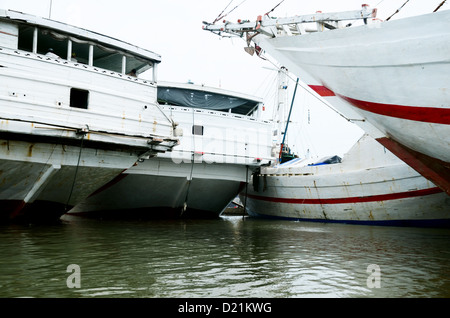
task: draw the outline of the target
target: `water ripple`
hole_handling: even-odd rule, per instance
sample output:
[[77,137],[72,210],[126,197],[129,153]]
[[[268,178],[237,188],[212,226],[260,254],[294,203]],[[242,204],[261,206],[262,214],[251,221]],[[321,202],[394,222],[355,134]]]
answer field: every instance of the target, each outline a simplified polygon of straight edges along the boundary
[[[47,226],[3,226],[0,230],[0,297],[268,297],[450,297],[450,271],[447,266],[450,260],[449,229],[395,228],[302,223],[301,222],[267,221],[231,217],[218,220],[130,222],[86,222]],[[66,280],[70,274],[65,270],[69,264],[79,264],[81,271],[81,288],[67,288]],[[381,288],[369,288],[367,267],[373,263],[380,267]]]

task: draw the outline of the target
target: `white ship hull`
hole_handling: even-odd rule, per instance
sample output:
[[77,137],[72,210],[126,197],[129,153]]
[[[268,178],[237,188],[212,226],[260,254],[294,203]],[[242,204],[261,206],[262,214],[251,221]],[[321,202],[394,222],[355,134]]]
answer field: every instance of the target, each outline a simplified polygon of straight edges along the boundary
[[448,226],[450,222],[450,200],[444,192],[401,161],[371,138],[365,136],[344,156],[342,163],[314,166],[308,166],[307,164],[293,165],[289,163],[273,168],[262,168],[261,174],[253,180],[253,187],[249,185],[247,198],[241,192],[241,201],[245,203],[248,213],[252,216],[310,221],[384,225],[415,225]]
[[[361,26],[345,27],[345,19],[353,21],[359,18],[371,19],[366,5],[361,12],[321,14],[275,19],[264,18],[255,23],[250,22],[241,24],[207,25],[205,29],[218,32],[244,33],[262,49],[306,83],[320,95],[324,97],[338,110],[425,177],[450,194],[450,47],[450,10],[408,18],[383,22],[378,21]],[[307,33],[304,26],[305,22],[317,24],[317,32]],[[325,26],[336,29],[324,31]]]
[[250,178],[251,170],[247,171],[246,167],[237,165],[199,163],[195,164],[184,163],[176,164],[170,159],[155,159],[146,161],[133,168],[129,169],[104,187],[76,206],[63,216],[62,220],[75,216],[99,218],[169,218],[190,217],[213,218],[218,217],[231,200],[236,197]]
[[254,40],[265,50],[320,94],[328,99],[333,106],[365,130],[422,174],[437,183],[450,194],[450,86],[450,52],[448,44],[450,40],[450,11],[435,13],[406,19],[377,23],[359,27],[340,29],[297,36],[283,36],[272,38],[257,36]]
[[[257,108],[251,116],[231,112],[183,106],[161,105],[162,109],[169,114],[183,131],[179,145],[170,153],[161,154],[156,158],[144,161],[128,169],[110,183],[76,206],[63,216],[63,220],[76,216],[109,218],[125,218],[129,217],[152,218],[192,217],[217,218],[227,206],[239,193],[250,179],[252,172],[262,165],[275,161],[272,152],[272,123],[258,118]],[[186,89],[188,98],[199,90],[201,95],[198,100],[202,100],[205,95],[210,102],[218,94],[220,101],[227,91],[191,85],[178,84],[167,88],[173,91],[179,88]],[[231,100],[236,100],[239,96],[231,94]]]
[[[141,70],[160,62],[157,55],[104,36],[57,22],[11,11],[0,10],[0,220],[25,219],[40,220],[49,215],[57,221],[62,214],[135,163],[141,158],[149,158],[170,150],[179,142],[174,136],[173,124],[156,104],[156,84],[152,82],[125,75],[126,65],[132,65]],[[43,53],[52,46],[60,56]],[[78,54],[80,61],[71,60],[71,52]],[[108,53],[102,50],[107,47]]]
[[0,169],[2,173],[0,177],[0,220],[4,221],[25,219],[34,222],[58,220],[63,213],[119,174],[128,167],[135,163],[137,154],[117,151],[85,148],[80,151],[80,147],[56,144],[42,143],[31,143],[26,141],[0,140]]

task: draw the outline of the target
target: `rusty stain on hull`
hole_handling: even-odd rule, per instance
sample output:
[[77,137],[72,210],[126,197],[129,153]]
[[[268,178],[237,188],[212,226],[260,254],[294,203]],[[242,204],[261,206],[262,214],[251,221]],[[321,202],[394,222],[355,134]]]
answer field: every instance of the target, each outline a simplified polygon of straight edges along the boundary
[[35,144],[30,144],[30,146],[28,148],[27,157],[32,157],[32,152],[34,145]]

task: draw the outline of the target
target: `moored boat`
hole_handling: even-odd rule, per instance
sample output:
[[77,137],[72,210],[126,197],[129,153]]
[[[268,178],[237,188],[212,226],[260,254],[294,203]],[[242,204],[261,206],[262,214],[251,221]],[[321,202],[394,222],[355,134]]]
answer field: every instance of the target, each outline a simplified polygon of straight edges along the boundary
[[[205,24],[204,29],[221,34],[226,33],[244,37],[249,45],[248,51],[260,55],[263,50],[309,85],[315,92],[324,97],[339,111],[422,175],[450,194],[450,106],[449,102],[450,64],[450,9],[402,19],[386,21],[373,20],[376,12],[364,5],[362,10],[338,13],[320,13],[279,19],[260,16],[256,21],[235,23],[227,22],[223,24]],[[348,28],[344,21],[362,19],[368,24]]]
[[253,175],[252,183],[247,190],[239,195],[244,204],[249,215],[255,217],[275,218],[308,221],[331,222],[378,225],[413,226],[450,226],[450,200],[442,190],[408,166],[368,135],[364,135],[349,151],[342,159],[331,157],[339,160],[324,160],[318,163],[300,159],[294,159],[278,166],[262,167],[260,172]]
[[[41,219],[46,215],[57,218],[71,207],[133,165],[141,158],[149,158],[168,151],[178,144],[174,131],[174,124],[157,105],[156,68],[161,59],[158,54],[106,36],[59,22],[9,10],[0,10],[0,214],[2,220],[25,218]],[[139,76],[144,71],[150,72],[150,79],[144,79]]]
[[181,217],[198,218],[216,218],[239,193],[250,179],[252,173],[262,165],[274,161],[272,145],[272,122],[260,118],[263,105],[262,99],[249,95],[217,88],[191,84],[158,82],[158,94],[159,106],[183,131],[179,145],[170,153],[162,154],[150,160],[145,160],[125,171],[113,181],[76,206],[63,216],[63,220],[71,219],[76,216],[100,218],[177,218]]

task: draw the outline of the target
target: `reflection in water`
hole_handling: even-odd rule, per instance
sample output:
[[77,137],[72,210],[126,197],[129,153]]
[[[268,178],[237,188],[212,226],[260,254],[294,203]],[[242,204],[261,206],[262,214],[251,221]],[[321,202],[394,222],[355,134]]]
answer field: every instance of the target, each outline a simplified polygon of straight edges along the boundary
[[[224,217],[218,220],[184,220],[131,222],[79,220],[60,225],[36,226],[5,225],[0,227],[0,297],[245,297],[289,298],[296,297],[450,297],[450,275],[447,265],[450,259],[450,230],[367,226],[259,220],[239,217]],[[71,273],[66,271],[69,264],[79,264],[81,288],[67,288],[67,280]],[[371,263],[380,267],[380,288],[369,288],[367,282],[371,272],[366,270]]]

